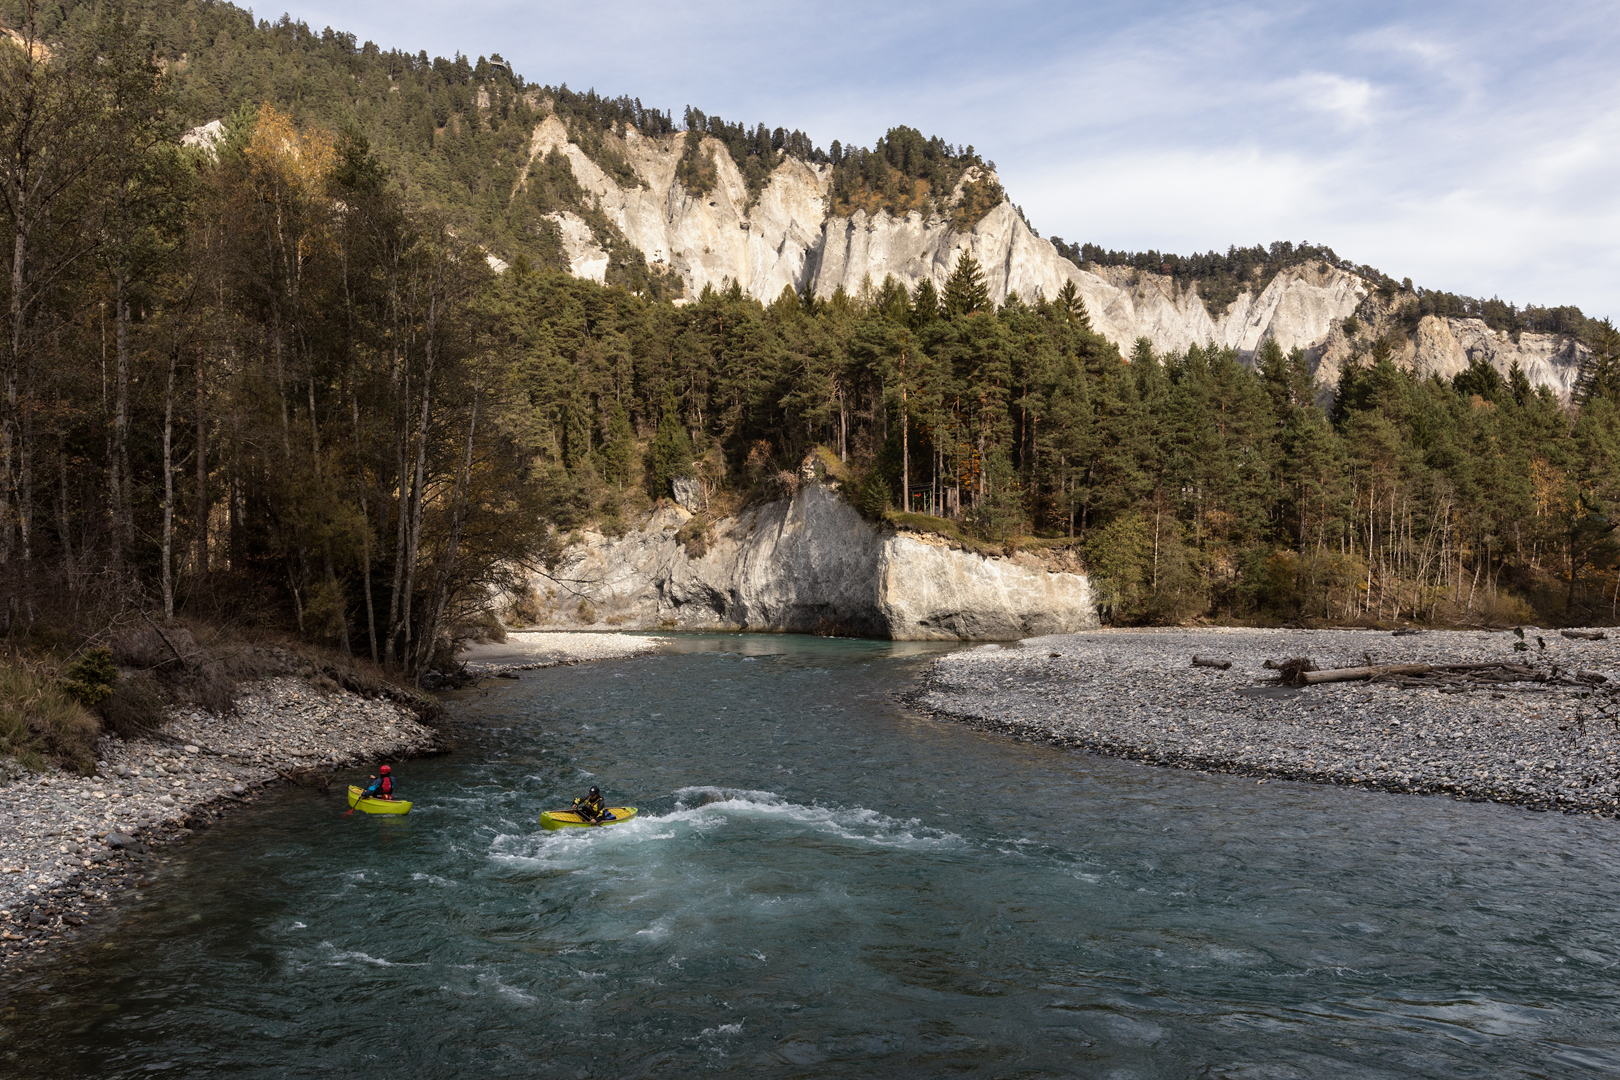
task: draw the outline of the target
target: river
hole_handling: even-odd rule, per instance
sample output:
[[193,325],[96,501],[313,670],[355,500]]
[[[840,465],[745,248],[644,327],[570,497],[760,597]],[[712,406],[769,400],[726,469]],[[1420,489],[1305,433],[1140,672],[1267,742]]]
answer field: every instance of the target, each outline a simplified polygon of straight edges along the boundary
[[[0,1074],[47,1077],[801,1077],[1556,1077],[1620,1073],[1620,865],[1616,824],[1501,807],[1160,770],[1012,741],[910,713],[897,699],[937,648],[800,636],[684,636],[655,656],[535,672],[450,701],[471,732],[458,753],[400,767],[408,818],[344,817],[340,798],[292,789],[260,802],[154,861],[151,884],[105,936],[13,986],[0,1018]],[[595,784],[642,815],[613,829],[542,832],[535,815]]]

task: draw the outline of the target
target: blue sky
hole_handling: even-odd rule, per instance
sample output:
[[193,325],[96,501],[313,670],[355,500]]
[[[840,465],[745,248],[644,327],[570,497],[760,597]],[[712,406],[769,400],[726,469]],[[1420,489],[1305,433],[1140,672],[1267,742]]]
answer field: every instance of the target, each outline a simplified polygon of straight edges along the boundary
[[975,148],[997,164],[1008,192],[1042,234],[1121,248],[1186,252],[1283,239],[1329,244],[1341,255],[1428,287],[1525,303],[1577,303],[1589,314],[1620,317],[1620,15],[1611,2],[1383,4],[1273,3],[866,3],[832,0],[816,4],[466,0],[297,0],[284,6],[296,17],[410,51],[504,56],[530,81],[630,94],[679,115],[687,103],[732,120],[804,129],[823,147],[836,138],[865,145],[901,122]]

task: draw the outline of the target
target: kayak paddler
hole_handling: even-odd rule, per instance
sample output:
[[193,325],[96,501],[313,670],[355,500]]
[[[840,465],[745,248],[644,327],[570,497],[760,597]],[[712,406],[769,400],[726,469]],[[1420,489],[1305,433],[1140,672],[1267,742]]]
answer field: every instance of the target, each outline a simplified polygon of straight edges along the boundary
[[393,800],[395,796],[395,783],[389,766],[385,764],[379,767],[379,776],[371,777],[375,782],[362,793],[362,798],[373,798],[387,800]]
[[593,822],[608,820],[614,820],[614,816],[607,809],[598,787],[593,785],[584,799],[576,798],[573,803],[573,809],[584,821]]

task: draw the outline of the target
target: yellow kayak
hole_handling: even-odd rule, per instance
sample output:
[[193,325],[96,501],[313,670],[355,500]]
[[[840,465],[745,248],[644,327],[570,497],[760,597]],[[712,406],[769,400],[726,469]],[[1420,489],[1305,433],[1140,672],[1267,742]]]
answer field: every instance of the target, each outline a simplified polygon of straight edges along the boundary
[[412,802],[403,800],[386,800],[374,798],[361,798],[362,788],[350,785],[348,789],[348,802],[351,807],[368,814],[406,814],[411,810]]
[[638,811],[636,807],[611,807],[607,810],[613,815],[613,819],[592,822],[584,820],[578,813],[572,810],[544,811],[540,817],[540,823],[547,831],[570,827],[589,827],[619,824],[634,818]]

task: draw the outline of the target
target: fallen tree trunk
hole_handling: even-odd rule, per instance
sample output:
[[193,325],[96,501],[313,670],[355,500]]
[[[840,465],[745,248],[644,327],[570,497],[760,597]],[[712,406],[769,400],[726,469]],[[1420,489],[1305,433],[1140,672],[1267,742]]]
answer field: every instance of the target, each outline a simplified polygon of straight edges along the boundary
[[1213,668],[1220,670],[1227,670],[1232,666],[1232,662],[1228,660],[1209,658],[1194,655],[1192,658],[1192,666],[1199,667]]
[[1393,664],[1299,672],[1297,685],[1315,685],[1325,683],[1371,679],[1388,675],[1418,675],[1436,670],[1432,664]]
[[1598,631],[1593,632],[1570,630],[1562,630],[1560,635],[1567,639],[1576,640],[1589,640],[1593,641],[1606,640],[1607,636],[1604,632]]
[[1323,670],[1315,670],[1308,658],[1300,657],[1279,664],[1282,684],[1299,687],[1346,681],[1369,681],[1403,686],[1459,689],[1470,686],[1476,687],[1528,682],[1562,685],[1594,685],[1606,681],[1603,675],[1592,672],[1561,672],[1556,665],[1549,671],[1542,671],[1528,665],[1497,661],[1438,664],[1412,663],[1369,664],[1362,666]]

